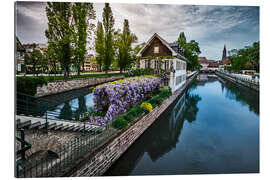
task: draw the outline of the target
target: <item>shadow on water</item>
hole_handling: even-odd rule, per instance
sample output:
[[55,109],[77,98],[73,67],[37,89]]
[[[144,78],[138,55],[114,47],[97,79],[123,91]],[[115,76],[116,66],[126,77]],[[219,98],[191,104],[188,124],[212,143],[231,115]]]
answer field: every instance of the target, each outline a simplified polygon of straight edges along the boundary
[[[257,91],[251,90],[245,87],[241,86],[242,85],[237,86],[233,83],[227,80],[220,78],[218,78],[221,83],[222,92],[223,91],[224,91],[227,98],[241,102],[242,105],[248,105],[250,111],[251,111],[259,115],[259,94]],[[226,87],[225,91],[224,89],[224,87]]]
[[33,109],[32,115],[35,116],[40,116],[45,117],[45,112],[48,111],[48,117],[52,119],[64,119],[71,120],[71,119],[75,120],[79,119],[80,114],[89,111],[92,106],[93,108],[93,97],[92,90],[88,88],[81,88],[83,89],[79,89],[66,92],[54,95],[39,98],[33,101],[35,105],[34,105],[30,108]]

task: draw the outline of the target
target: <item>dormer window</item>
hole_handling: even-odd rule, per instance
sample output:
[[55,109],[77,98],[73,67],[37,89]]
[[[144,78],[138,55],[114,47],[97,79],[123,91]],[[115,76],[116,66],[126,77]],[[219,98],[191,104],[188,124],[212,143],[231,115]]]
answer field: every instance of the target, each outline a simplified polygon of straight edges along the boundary
[[159,47],[157,46],[155,47],[154,48],[154,52],[155,54],[159,53]]

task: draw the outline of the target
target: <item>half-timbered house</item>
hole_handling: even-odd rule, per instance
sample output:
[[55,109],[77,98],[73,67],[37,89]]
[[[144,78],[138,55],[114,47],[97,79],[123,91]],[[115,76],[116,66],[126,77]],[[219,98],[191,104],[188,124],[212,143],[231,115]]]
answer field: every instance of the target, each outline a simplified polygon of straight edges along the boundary
[[136,63],[137,68],[150,68],[158,70],[159,69],[164,70],[168,72],[168,80],[163,80],[162,84],[171,88],[173,92],[181,87],[185,83],[186,79],[186,74],[187,60],[184,56],[184,49],[177,43],[169,43],[162,38],[156,33],[148,40],[148,41],[142,49],[138,52],[137,57],[137,65]]

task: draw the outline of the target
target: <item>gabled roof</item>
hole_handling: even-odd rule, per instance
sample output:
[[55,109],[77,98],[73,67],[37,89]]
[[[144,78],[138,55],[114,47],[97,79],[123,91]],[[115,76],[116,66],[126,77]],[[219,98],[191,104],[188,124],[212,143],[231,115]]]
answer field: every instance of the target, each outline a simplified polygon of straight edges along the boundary
[[[136,56],[138,57],[142,55],[142,53],[150,44],[155,37],[159,39],[162,43],[164,45],[172,52],[172,56],[176,56],[177,58],[177,56],[184,60],[186,60],[186,58],[178,53],[174,50],[173,49],[167,41],[162,38],[156,33],[154,33],[154,34],[147,42],[143,47],[138,53]],[[170,43],[174,45],[176,44]]]
[[17,36],[16,37],[16,49],[17,51],[21,51],[25,52],[25,48],[24,47],[21,43]]

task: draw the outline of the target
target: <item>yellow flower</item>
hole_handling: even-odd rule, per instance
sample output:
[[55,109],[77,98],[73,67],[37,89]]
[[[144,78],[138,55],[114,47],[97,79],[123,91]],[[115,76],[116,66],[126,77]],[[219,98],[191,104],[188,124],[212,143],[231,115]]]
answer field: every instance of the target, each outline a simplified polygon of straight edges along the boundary
[[140,107],[143,109],[149,111],[147,112],[152,112],[152,105],[150,104],[151,103],[143,102]]

